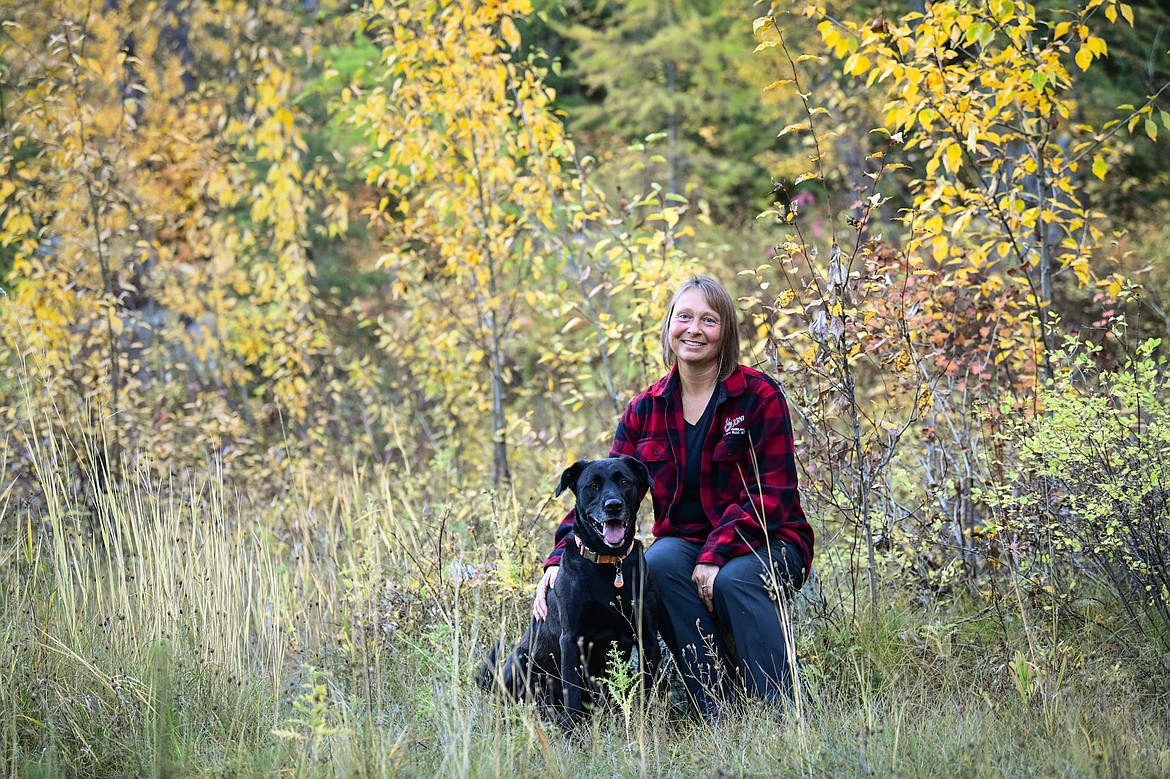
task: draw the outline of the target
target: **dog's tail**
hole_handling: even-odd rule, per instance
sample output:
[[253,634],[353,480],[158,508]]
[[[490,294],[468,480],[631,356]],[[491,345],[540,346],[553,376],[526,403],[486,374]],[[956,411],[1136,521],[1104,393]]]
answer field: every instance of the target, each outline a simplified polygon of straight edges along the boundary
[[[488,693],[502,697],[515,703],[526,698],[529,691],[529,672],[525,647],[521,646],[514,652],[506,656],[507,646],[501,641],[492,648],[477,673],[475,681],[478,687]],[[501,656],[505,658],[501,664]]]
[[477,686],[486,692],[496,692],[501,681],[500,672],[498,668],[499,658],[505,650],[502,640],[492,648],[477,672],[475,680]]

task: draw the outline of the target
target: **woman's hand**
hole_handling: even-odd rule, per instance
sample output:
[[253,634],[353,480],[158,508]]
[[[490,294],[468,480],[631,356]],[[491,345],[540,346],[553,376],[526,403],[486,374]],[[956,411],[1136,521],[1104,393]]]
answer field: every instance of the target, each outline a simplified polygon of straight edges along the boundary
[[539,621],[544,621],[548,616],[547,595],[548,591],[554,588],[554,584],[559,570],[559,566],[553,565],[546,568],[545,572],[537,587],[533,608],[533,617]]
[[709,612],[713,612],[713,591],[715,579],[720,570],[719,566],[709,563],[700,563],[695,566],[691,577],[695,585],[700,599]]

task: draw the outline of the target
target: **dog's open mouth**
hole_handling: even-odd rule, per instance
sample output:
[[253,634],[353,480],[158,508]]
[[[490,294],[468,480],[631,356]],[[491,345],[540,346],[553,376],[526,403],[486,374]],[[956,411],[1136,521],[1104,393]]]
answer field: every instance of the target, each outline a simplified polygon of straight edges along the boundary
[[611,520],[604,523],[603,530],[603,538],[606,544],[612,547],[617,547],[621,545],[625,538],[625,525],[621,521]]

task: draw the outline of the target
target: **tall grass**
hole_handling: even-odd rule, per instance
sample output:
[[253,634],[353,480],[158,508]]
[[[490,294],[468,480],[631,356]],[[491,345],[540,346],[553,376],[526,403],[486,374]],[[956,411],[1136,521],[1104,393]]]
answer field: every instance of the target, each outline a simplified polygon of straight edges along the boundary
[[525,706],[502,706],[482,696],[470,681],[481,656],[500,637],[515,641],[527,620],[531,587],[555,514],[542,496],[496,495],[416,467],[409,481],[390,471],[321,474],[305,463],[276,500],[260,500],[211,472],[200,479],[141,464],[125,480],[102,490],[76,482],[77,465],[88,456],[85,446],[47,439],[31,463],[41,499],[29,503],[4,492],[0,632],[0,764],[9,776],[375,776],[408,775],[491,776],[932,775],[1170,775],[1170,707],[1155,672],[1162,660],[1119,646],[1105,617],[1039,640],[1022,635],[1029,603],[918,602],[891,589],[888,610],[852,621],[796,603],[792,615],[813,704],[803,719],[750,701],[727,711],[714,728],[694,723],[662,693],[643,711],[617,700],[596,713],[582,732],[568,738]]

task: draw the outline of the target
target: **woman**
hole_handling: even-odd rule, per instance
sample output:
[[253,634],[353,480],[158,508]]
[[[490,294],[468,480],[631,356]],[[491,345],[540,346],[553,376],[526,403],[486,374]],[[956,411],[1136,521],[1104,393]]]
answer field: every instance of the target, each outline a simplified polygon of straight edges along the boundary
[[[740,348],[733,301],[723,286],[708,276],[696,276],[682,285],[671,300],[662,330],[663,358],[671,372],[632,400],[620,419],[610,455],[632,455],[646,464],[653,479],[654,540],[645,554],[661,595],[661,634],[675,657],[696,710],[708,719],[730,690],[725,671],[733,666],[723,630],[733,637],[739,675],[748,694],[776,701],[792,699],[792,678],[784,627],[773,595],[777,587],[799,589],[810,570],[814,538],[799,501],[791,424],[780,386],[761,372],[739,364]],[[546,589],[554,586],[563,545],[575,519],[571,511],[556,532],[556,547],[547,560],[545,574],[537,588],[534,617],[547,617]]]

